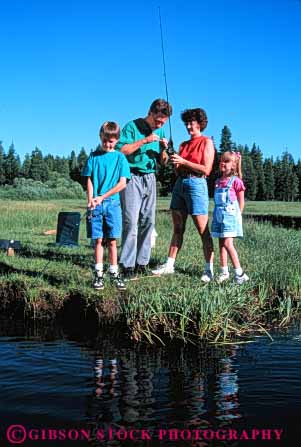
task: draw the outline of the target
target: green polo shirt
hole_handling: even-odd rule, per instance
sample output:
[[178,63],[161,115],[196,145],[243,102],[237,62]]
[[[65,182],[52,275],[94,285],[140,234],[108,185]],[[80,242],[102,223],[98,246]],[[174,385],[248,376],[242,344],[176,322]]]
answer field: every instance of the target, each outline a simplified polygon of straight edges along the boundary
[[[126,156],[130,167],[131,173],[139,173],[144,174],[156,172],[156,164],[160,157],[160,145],[158,140],[154,142],[148,143],[143,145],[133,153],[130,155]],[[126,144],[130,144],[142,139],[153,133],[159,136],[160,139],[165,138],[164,130],[160,128],[152,131],[150,127],[144,119],[140,118],[126,124],[122,130],[120,138],[114,149],[119,150]]]

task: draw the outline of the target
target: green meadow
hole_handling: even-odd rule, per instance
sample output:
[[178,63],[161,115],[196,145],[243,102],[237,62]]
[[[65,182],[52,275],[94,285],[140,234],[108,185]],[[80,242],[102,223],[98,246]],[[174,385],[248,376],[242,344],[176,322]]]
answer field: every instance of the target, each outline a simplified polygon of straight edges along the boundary
[[[59,309],[66,300],[76,296],[82,298],[87,305],[96,309],[101,319],[105,319],[111,323],[126,325],[130,336],[136,340],[145,339],[151,342],[163,342],[168,339],[179,339],[187,341],[208,340],[217,343],[245,340],[249,333],[266,332],[272,327],[284,326],[300,314],[301,273],[300,268],[301,239],[300,232],[244,219],[244,239],[236,242],[242,265],[250,277],[250,281],[240,286],[234,284],[233,277],[225,284],[220,285],[215,282],[203,284],[200,279],[204,264],[200,240],[190,218],[185,233],[183,246],[176,263],[176,274],[162,277],[141,277],[127,283],[127,291],[121,295],[107,281],[105,291],[95,291],[91,288],[93,252],[85,233],[85,201],[64,201],[2,201],[0,205],[0,239],[13,239],[21,241],[22,249],[13,256],[8,256],[5,250],[0,250],[0,298],[3,304],[21,294],[25,299],[29,308],[34,308],[36,317],[46,316],[38,310],[50,306]],[[57,216],[60,211],[80,211],[83,217],[80,230],[79,248],[55,247],[55,235],[45,235],[46,230],[56,230]],[[154,267],[165,260],[171,236],[171,215],[166,212],[170,200],[159,198],[158,203],[156,227],[158,235],[156,245],[153,250],[151,262]],[[267,202],[246,202],[246,214],[268,214],[301,215],[301,203]],[[215,239],[215,270],[218,270],[218,245]]]

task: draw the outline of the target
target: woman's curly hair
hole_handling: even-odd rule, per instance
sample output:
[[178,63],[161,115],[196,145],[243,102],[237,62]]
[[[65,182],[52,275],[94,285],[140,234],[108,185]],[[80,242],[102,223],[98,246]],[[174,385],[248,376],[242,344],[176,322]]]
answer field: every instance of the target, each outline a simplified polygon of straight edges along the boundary
[[197,121],[200,126],[200,131],[203,131],[206,127],[208,123],[208,120],[207,115],[204,109],[200,108],[196,108],[192,109],[188,109],[184,110],[181,114],[181,118],[182,120],[185,124],[192,121]]

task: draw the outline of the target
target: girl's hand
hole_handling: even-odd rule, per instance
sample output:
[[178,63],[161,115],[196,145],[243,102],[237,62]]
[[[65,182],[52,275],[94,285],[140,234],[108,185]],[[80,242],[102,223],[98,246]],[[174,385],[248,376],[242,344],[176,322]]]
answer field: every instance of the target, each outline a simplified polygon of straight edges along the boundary
[[171,162],[175,165],[181,166],[185,166],[186,164],[186,160],[181,157],[177,154],[173,154],[170,158]]

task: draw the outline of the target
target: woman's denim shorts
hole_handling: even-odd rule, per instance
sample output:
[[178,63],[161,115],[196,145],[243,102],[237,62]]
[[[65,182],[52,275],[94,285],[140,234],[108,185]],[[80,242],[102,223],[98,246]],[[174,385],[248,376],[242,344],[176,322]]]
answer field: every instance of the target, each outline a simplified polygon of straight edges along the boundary
[[205,178],[191,176],[186,178],[178,177],[172,193],[172,197],[171,201],[170,208],[176,210],[181,210],[191,215],[208,215],[209,202],[207,182]]

